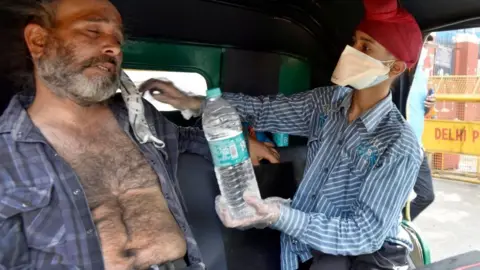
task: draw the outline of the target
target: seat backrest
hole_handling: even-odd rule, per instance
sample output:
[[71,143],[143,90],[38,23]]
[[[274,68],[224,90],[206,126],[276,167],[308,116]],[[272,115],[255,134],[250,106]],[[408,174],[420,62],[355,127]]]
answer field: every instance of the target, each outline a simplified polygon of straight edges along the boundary
[[[245,231],[225,228],[219,220],[215,212],[214,205],[215,197],[220,193],[218,187],[212,164],[200,156],[191,154],[181,154],[179,159],[178,178],[180,187],[187,210],[186,215],[195,237],[200,247],[207,268],[215,270],[242,270],[246,269],[265,270],[280,270],[280,232],[269,229],[259,230],[253,229]],[[284,153],[282,159],[287,161],[280,164],[265,164],[254,168],[262,197],[278,196],[285,198],[292,198],[297,185],[294,178],[302,176],[295,175],[294,164],[288,160],[301,159],[301,151],[307,151],[297,149],[296,151],[284,149],[279,151]],[[303,168],[297,168],[296,172],[303,172]],[[304,162],[296,163],[304,167]]]
[[227,269],[225,250],[222,234],[226,231],[217,216],[215,210],[215,198],[219,193],[219,191],[212,164],[202,157],[198,155],[185,153],[180,155],[179,159],[178,174],[178,179],[183,198],[186,206],[186,215],[193,233],[202,253],[207,269],[218,270],[223,270]]

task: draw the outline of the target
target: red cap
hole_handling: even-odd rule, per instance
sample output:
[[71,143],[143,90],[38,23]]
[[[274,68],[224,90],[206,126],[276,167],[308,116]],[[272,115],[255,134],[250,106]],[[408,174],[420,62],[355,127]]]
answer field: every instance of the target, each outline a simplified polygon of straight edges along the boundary
[[364,32],[373,38],[383,46],[398,59],[405,62],[409,68],[415,65],[420,55],[423,42],[421,31],[414,17],[403,8],[398,8],[397,0],[363,0],[366,13],[365,17],[357,28],[357,30]]

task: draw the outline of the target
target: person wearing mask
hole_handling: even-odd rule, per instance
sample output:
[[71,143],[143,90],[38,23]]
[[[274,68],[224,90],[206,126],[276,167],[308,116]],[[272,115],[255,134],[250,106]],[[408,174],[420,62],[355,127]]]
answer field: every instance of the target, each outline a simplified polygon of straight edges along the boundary
[[[308,137],[308,149],[305,175],[291,203],[281,198],[271,198],[261,199],[245,194],[245,199],[256,211],[256,215],[240,220],[232,220],[222,197],[217,198],[216,206],[218,214],[225,226],[235,228],[268,227],[281,231],[281,264],[283,270],[306,269],[316,270],[325,269],[345,270],[350,269],[399,269],[407,266],[407,258],[411,244],[400,228],[401,212],[414,185],[423,157],[423,153],[413,131],[392,102],[391,91],[392,82],[418,60],[422,44],[421,32],[414,18],[404,9],[398,8],[396,0],[364,0],[366,15],[355,31],[353,45],[345,48],[332,75],[332,80],[337,86],[322,87],[290,96],[253,97],[240,94],[226,93],[222,96],[232,104],[243,118],[252,120],[255,130],[277,132]],[[172,85],[166,85],[160,81],[152,80],[139,91],[147,91],[153,87],[162,89],[164,94],[155,96],[157,100],[170,104],[180,109],[201,110],[203,99],[184,96]]]
[[[430,35],[426,38],[426,42],[423,46],[418,64],[415,71],[407,102],[407,121],[411,126],[421,146],[424,127],[425,116],[432,110],[436,101],[434,93],[428,90],[428,75],[424,69],[424,63],[428,53],[428,48],[433,40],[432,36]],[[435,197],[433,186],[433,181],[426,154],[424,156],[414,188],[416,196],[410,203],[410,217],[412,221],[433,202]]]

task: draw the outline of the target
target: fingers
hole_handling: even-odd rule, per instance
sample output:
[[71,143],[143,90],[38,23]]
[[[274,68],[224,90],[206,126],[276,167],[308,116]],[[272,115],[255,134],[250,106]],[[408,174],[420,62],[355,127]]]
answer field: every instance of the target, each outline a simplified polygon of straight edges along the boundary
[[162,91],[161,90],[170,86],[171,88],[172,84],[171,82],[153,78],[142,83],[139,88],[139,92],[144,93],[142,92],[154,90],[159,90],[161,93]]
[[263,215],[268,214],[268,205],[267,205],[260,199],[256,196],[246,193],[244,195],[244,199],[246,203],[254,208],[258,215]]
[[268,160],[272,163],[279,163],[280,159],[280,155],[278,151],[274,148],[275,146],[274,144],[269,142],[266,142],[264,143],[267,148],[267,149],[275,158],[276,159]]
[[260,157],[269,161],[269,162],[273,164],[278,163],[280,162],[279,157],[280,159],[280,156],[278,152],[274,149],[272,148],[268,148],[266,147],[262,153],[264,154]]
[[280,156],[280,155],[278,151],[274,148],[271,148],[269,149],[272,153],[277,159],[279,162]]
[[270,142],[264,142],[265,145],[269,147],[273,147],[272,148],[276,146],[272,143]]
[[253,166],[259,165],[259,161],[263,159],[267,160],[271,163],[279,163],[280,161],[280,156],[278,152],[278,151],[274,149],[274,148],[267,146],[271,144],[263,143],[251,138],[249,138],[249,147]]
[[433,102],[425,101],[424,104],[425,107],[430,108],[434,106],[434,103]]
[[220,213],[225,207],[226,209],[226,202],[222,196],[218,195],[217,197],[216,195],[215,202],[215,208],[217,212],[217,214],[221,214]]
[[228,210],[225,199],[221,196],[217,196],[215,200],[215,209],[219,218],[224,225],[225,227],[232,228],[236,227],[235,221],[232,218]]
[[233,228],[246,229],[250,228],[252,224],[257,224],[268,212],[268,206],[264,205],[263,201],[252,195],[248,193],[245,193],[244,198],[248,204],[252,206],[255,210],[256,214],[252,216],[239,219],[234,219],[231,215],[226,204],[226,201],[221,196],[217,196],[215,204],[215,208],[218,216],[221,221],[225,227],[229,228]]

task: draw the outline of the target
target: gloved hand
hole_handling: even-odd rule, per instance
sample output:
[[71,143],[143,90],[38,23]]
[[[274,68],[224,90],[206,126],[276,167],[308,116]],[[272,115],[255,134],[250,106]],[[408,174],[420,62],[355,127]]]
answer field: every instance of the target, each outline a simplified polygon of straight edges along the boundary
[[245,202],[253,208],[255,214],[241,219],[234,219],[229,212],[226,201],[222,196],[217,196],[215,204],[217,214],[224,225],[229,228],[246,229],[252,228],[262,229],[271,225],[279,219],[280,215],[280,209],[281,205],[289,206],[291,200],[276,197],[272,197],[262,200],[245,192],[244,197]]

